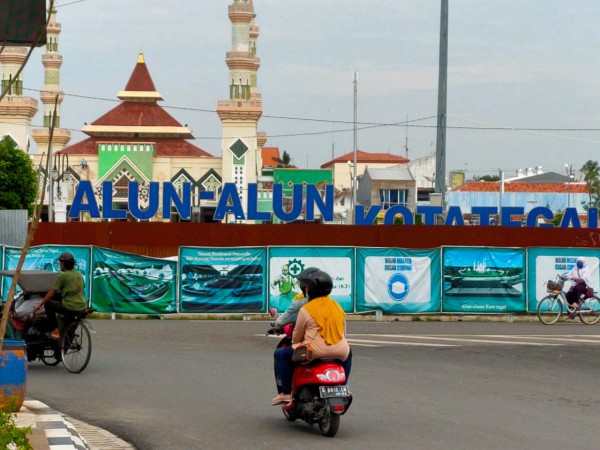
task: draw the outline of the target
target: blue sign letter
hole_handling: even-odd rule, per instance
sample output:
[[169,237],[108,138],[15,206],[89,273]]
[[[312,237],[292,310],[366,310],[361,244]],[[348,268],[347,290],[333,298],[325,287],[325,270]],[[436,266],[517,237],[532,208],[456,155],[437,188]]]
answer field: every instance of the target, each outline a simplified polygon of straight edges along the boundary
[[384,219],[384,225],[393,225],[396,214],[401,214],[403,217],[403,225],[413,225],[414,221],[412,213],[407,207],[400,205],[395,205],[388,209],[385,214]]
[[[72,205],[69,212],[69,218],[78,218],[82,212],[87,211],[91,218],[100,218],[100,212],[94,195],[93,188],[89,180],[81,180],[74,196]],[[84,204],[84,199],[88,200]]]
[[102,199],[103,219],[121,219],[123,220],[127,218],[127,211],[123,210],[113,210],[112,193],[113,187],[112,182],[108,181],[104,181],[102,184]]
[[325,199],[324,201],[316,185],[307,185],[306,194],[306,221],[314,221],[314,208],[316,204],[321,213],[324,221],[333,221],[334,213],[333,214],[334,204],[334,186],[329,184],[325,186]]
[[519,227],[523,226],[521,220],[512,220],[512,215],[524,215],[524,207],[502,207],[501,212],[501,226]]
[[423,221],[422,221],[424,225],[435,225],[435,216],[443,214],[443,208],[440,206],[417,206],[416,210],[417,214],[421,214],[423,217]]
[[444,225],[453,225],[464,226],[464,221],[463,217],[462,212],[459,206],[451,206],[448,210],[446,218]]
[[566,209],[560,225],[561,228],[567,228],[570,226],[574,228],[581,228],[581,224],[578,216],[576,208],[571,207]]
[[[534,227],[538,226],[538,217],[541,216],[551,221],[553,219],[553,215],[552,211],[548,208],[544,207],[535,207],[530,210],[527,216],[526,227]],[[538,227],[550,228],[554,227],[553,223],[540,223]]]
[[226,213],[233,213],[236,219],[241,220],[245,219],[244,211],[239,198],[236,185],[233,183],[225,183],[223,187],[222,193],[213,217],[214,220],[221,220],[224,218]]
[[271,222],[271,214],[268,212],[258,212],[258,186],[255,182],[251,184],[248,184],[248,201],[247,208],[248,206],[247,220],[253,220]]
[[191,215],[191,183],[185,182],[181,184],[182,190],[182,198],[180,198],[175,186],[171,183],[163,183],[163,218],[167,219],[171,219],[171,205],[173,204],[181,219],[184,220],[189,220]]
[[479,215],[480,219],[480,226],[490,226],[490,215],[495,215],[498,213],[498,209],[495,207],[472,207],[472,214]]
[[290,222],[298,218],[302,211],[302,199],[303,189],[302,185],[293,184],[292,207],[289,212],[285,212],[283,206],[283,184],[279,183],[273,185],[273,210],[276,217],[285,222]]
[[139,206],[139,183],[136,181],[131,181],[128,185],[128,196],[129,210],[133,217],[139,220],[148,220],[155,216],[159,205],[159,182],[150,182],[149,191],[149,202],[146,210],[142,211]]
[[375,220],[377,217],[381,209],[381,205],[372,205],[369,209],[365,217],[365,210],[363,205],[357,205],[355,208],[355,225],[373,225]]

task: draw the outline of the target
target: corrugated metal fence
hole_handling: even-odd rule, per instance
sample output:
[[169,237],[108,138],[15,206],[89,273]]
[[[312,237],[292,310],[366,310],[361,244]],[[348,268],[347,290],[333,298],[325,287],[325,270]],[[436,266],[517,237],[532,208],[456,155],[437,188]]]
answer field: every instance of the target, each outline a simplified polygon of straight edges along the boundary
[[28,210],[0,210],[0,244],[9,246],[22,247],[24,246],[28,229]]

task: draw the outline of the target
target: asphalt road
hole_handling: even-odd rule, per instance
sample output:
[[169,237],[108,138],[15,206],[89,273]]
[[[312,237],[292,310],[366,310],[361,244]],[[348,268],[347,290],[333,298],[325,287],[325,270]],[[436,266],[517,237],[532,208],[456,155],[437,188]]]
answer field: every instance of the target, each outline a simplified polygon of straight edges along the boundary
[[547,326],[536,323],[461,322],[349,322],[349,337],[353,345],[354,361],[350,385],[355,402],[343,418],[336,438],[321,437],[317,426],[286,422],[279,408],[269,405],[274,389],[272,354],[276,339],[263,336],[268,322],[242,321],[108,320],[95,322],[94,349],[89,367],[80,375],[68,374],[61,365],[49,368],[38,362],[29,364],[28,395],[68,415],[106,429],[135,445],[139,450],[192,449],[474,449],[599,449],[597,434],[600,422],[600,326],[586,326],[577,322]]

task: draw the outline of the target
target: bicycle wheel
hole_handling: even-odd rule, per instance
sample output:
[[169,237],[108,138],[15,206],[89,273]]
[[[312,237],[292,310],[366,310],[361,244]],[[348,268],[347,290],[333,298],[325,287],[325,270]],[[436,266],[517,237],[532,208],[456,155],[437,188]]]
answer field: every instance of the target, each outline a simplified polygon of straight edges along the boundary
[[600,299],[595,296],[587,299],[581,304],[579,314],[580,319],[584,324],[591,325],[598,323],[600,320]]
[[89,362],[91,356],[92,344],[90,331],[84,322],[75,321],[70,323],[64,331],[60,343],[62,360],[66,370],[72,373],[80,373],[85,369]]
[[540,300],[538,307],[537,314],[540,321],[544,324],[548,325],[556,323],[562,315],[562,302],[558,295],[549,295]]

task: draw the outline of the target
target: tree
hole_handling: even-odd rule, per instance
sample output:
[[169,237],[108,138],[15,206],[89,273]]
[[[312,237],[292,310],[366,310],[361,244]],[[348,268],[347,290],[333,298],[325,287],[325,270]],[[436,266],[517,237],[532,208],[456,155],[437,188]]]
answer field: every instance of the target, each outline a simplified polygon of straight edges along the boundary
[[500,179],[501,178],[497,175],[483,175],[485,176],[478,177],[474,177],[474,180],[481,181],[499,181]]
[[279,163],[278,164],[277,168],[295,168],[296,166],[294,165],[292,160],[289,154],[284,150],[281,158],[273,158],[275,162]]
[[32,161],[28,154],[18,148],[14,140],[6,135],[0,142],[0,209],[27,209],[31,215],[33,208],[33,204],[35,200],[37,185],[37,175],[32,165]]
[[584,175],[584,180],[587,186],[589,198],[588,202],[582,202],[583,206],[586,211],[590,208],[596,208],[600,207],[600,167],[597,161],[588,160],[582,167],[580,170]]

